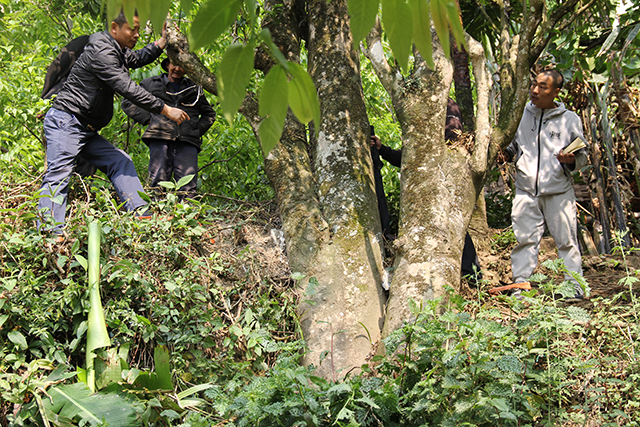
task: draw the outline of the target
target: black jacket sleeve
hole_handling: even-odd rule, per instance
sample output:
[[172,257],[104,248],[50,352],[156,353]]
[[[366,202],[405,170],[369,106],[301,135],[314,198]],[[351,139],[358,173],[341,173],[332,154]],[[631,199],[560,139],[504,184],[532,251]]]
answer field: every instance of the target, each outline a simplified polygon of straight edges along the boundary
[[[151,116],[150,112],[144,109],[137,106],[127,99],[123,98],[121,105],[124,112],[132,119],[136,122],[145,125],[149,124]],[[149,83],[150,79],[144,79],[140,84],[141,87],[148,91],[150,91]]]
[[145,54],[135,55],[138,51],[134,52],[128,49],[125,54],[126,68],[122,66],[116,50],[110,47],[104,49],[97,57],[93,65],[93,70],[95,74],[102,82],[110,87],[116,92],[135,104],[153,113],[160,113],[164,107],[164,102],[141,87],[132,80],[127,71],[127,68],[133,68],[143,65],[147,63],[137,57],[142,56],[146,62],[151,56],[148,51],[153,48],[149,45],[140,50],[148,52]]
[[402,153],[402,149],[398,150],[391,149],[389,146],[382,145],[379,150],[380,156],[386,160],[392,165],[396,167],[400,167],[401,165]]
[[[216,116],[215,112],[206,98],[203,92],[199,99],[197,104],[197,108],[200,113],[200,118],[198,122],[198,127],[201,138],[213,124]],[[202,90],[200,87],[198,90]]]

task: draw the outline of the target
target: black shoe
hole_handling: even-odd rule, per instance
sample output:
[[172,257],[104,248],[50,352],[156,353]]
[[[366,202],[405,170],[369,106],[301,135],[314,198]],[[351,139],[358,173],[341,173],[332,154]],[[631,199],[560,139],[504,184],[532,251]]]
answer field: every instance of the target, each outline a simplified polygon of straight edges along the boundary
[[564,298],[561,300],[567,303],[575,303],[579,302],[584,301],[585,298],[584,295],[580,294],[581,293],[577,293],[572,297]]

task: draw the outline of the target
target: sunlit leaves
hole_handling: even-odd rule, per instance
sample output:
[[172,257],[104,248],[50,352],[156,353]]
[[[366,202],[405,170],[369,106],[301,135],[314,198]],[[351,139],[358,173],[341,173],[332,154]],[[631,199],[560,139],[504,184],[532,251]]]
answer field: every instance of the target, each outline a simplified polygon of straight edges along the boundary
[[[134,7],[134,11],[137,10],[138,15],[140,23],[142,29],[144,29],[145,25],[151,18],[151,11],[152,7],[149,1],[136,1],[137,5]],[[160,22],[161,25],[157,28],[154,24],[154,29],[161,30],[162,28],[162,22]],[[159,5],[155,4],[154,3],[155,9],[159,9]],[[158,1],[157,3],[162,3]],[[127,17],[130,15],[126,15]],[[165,14],[166,17],[166,11]]]
[[122,0],[106,0],[107,10],[107,21],[111,22],[118,14],[122,6]]
[[234,21],[243,1],[235,0],[210,0],[202,6],[193,21],[189,38],[190,49],[194,51],[215,41]]
[[153,0],[153,4],[150,8],[150,18],[155,32],[161,33],[164,22],[167,16],[167,13],[171,5],[171,0]]
[[260,33],[260,38],[265,44],[268,48],[270,52],[280,63],[280,64],[286,68],[288,68],[288,64],[285,57],[275,44],[272,39],[271,34],[269,30],[265,28]]
[[350,0],[348,5],[350,18],[350,23],[353,40],[355,45],[367,35],[375,23],[375,19],[378,12],[379,4],[379,0]]
[[413,40],[418,50],[427,63],[429,67],[434,68],[433,53],[433,48],[431,34],[431,25],[429,4],[428,0],[409,0],[409,5],[411,9],[413,21]]
[[[450,46],[449,33],[450,29],[456,41],[460,46],[464,46],[464,34],[458,4],[453,0],[382,0],[382,20],[391,48],[398,63],[406,72],[413,42],[429,66],[434,67],[433,50],[431,34],[431,23],[432,21],[446,56],[450,55]],[[351,29],[355,44],[368,33],[375,22],[375,16],[378,10],[378,0],[349,0],[349,11],[351,22]]]
[[396,59],[403,70],[407,69],[409,56],[411,52],[412,35],[412,23],[411,10],[404,0],[382,0],[382,11],[384,19],[384,24],[392,50]]
[[288,106],[288,81],[286,73],[283,67],[279,65],[272,68],[267,75],[263,83],[260,99],[259,115],[266,118],[261,122],[259,130],[262,147],[265,154],[267,154],[275,147],[279,140],[281,135],[285,120]]
[[186,14],[187,14],[190,12],[192,5],[192,0],[180,0],[180,3],[181,7]]
[[253,28],[256,24],[257,15],[256,17],[257,0],[244,0],[245,5],[245,9],[248,15],[250,24]]
[[231,124],[233,121],[233,117],[239,109],[246,94],[246,88],[250,80],[253,69],[253,57],[254,53],[253,44],[246,45],[240,44],[233,44],[228,48],[223,57],[219,67],[217,85],[220,103],[226,120]]
[[449,0],[430,0],[430,6],[433,24],[444,52],[448,54],[450,47],[448,20],[447,10],[445,2]]
[[309,75],[299,64],[292,62],[287,62],[287,68],[281,65],[273,67],[265,79],[260,96],[259,114],[264,118],[260,125],[259,131],[263,150],[266,156],[273,149],[280,139],[286,115],[288,105],[301,123],[307,124],[313,119],[317,131],[320,121],[320,110],[315,86]]
[[117,17],[121,10],[123,10],[128,21],[131,22],[135,12],[137,10],[139,19],[142,27],[144,27],[145,23],[150,20],[155,31],[160,33],[172,2],[171,0],[107,0],[107,18],[110,22]]
[[293,62],[289,62],[289,69],[292,75],[292,78],[289,83],[289,104],[292,110],[300,122],[306,124],[314,119],[317,131],[320,120],[320,109],[315,86],[308,73],[298,64]]

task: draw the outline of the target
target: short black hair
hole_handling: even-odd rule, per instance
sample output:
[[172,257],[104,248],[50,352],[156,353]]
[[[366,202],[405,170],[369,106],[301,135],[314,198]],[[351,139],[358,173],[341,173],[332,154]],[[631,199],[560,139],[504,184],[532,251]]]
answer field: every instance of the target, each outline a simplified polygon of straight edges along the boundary
[[[118,27],[122,27],[125,23],[129,23],[125,15],[123,8],[121,8],[119,15],[112,21],[118,25]],[[137,7],[134,12],[134,16],[138,16],[138,15]]]
[[549,70],[545,70],[541,71],[541,74],[552,77],[554,88],[561,89],[562,89],[564,82],[564,78],[560,72],[555,69],[547,69]]

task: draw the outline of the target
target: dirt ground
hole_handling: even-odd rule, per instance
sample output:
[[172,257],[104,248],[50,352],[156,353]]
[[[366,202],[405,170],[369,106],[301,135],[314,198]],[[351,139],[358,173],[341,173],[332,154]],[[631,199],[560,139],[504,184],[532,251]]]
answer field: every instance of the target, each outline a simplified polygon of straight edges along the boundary
[[[280,224],[272,208],[266,210],[259,209],[246,217],[246,213],[234,218],[226,218],[224,223],[212,224],[210,235],[215,236],[215,243],[205,245],[207,251],[217,251],[231,264],[240,264],[237,272],[248,269],[251,276],[258,282],[265,279],[272,283],[283,285],[289,282],[290,272],[287,260],[283,234],[279,229]],[[591,300],[598,297],[608,298],[629,290],[628,285],[619,282],[629,274],[634,277],[640,277],[640,251],[626,256],[626,262],[620,254],[583,257],[583,273],[591,289],[590,298],[576,304],[587,309],[593,305]],[[482,268],[483,280],[480,289],[485,292],[491,288],[511,283],[510,248],[492,249],[491,239],[477,246],[479,262]],[[541,265],[545,260],[557,258],[555,243],[551,237],[544,237],[541,246],[538,266],[535,271],[554,278],[556,284],[563,282],[563,276],[554,276],[550,270]],[[461,294],[468,299],[477,299],[477,289],[470,288],[464,280],[461,287]],[[500,230],[493,230],[489,235],[496,235]],[[634,287],[640,291],[640,282]],[[385,264],[392,262],[389,258]]]

